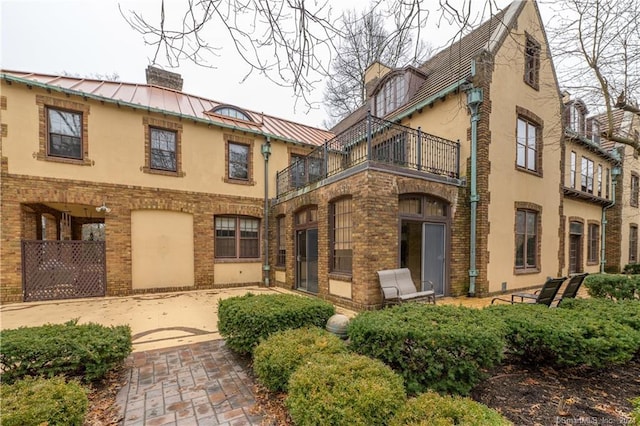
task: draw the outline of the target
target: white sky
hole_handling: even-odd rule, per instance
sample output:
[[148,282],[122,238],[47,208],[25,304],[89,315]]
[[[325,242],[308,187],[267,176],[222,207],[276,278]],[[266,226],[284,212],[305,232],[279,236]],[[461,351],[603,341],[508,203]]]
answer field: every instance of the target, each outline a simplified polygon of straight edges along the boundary
[[[1,32],[0,68],[9,70],[56,74],[68,73],[90,77],[96,74],[118,74],[121,82],[145,83],[145,71],[154,52],[153,46],[145,46],[143,37],[131,28],[120,15],[118,3],[124,11],[131,10],[142,11],[146,18],[158,20],[161,0],[0,0]],[[241,81],[248,69],[237,57],[233,49],[228,48],[221,52],[222,60],[217,69],[202,68],[184,61],[178,69],[165,68],[183,75],[185,92],[206,97],[218,101],[320,127],[327,114],[321,106],[309,112],[303,101],[296,104],[292,88],[281,88],[255,72],[245,82]],[[427,33],[442,36],[428,41],[436,48],[441,47],[452,34],[445,28],[436,28],[436,20],[432,19]],[[335,4],[361,8],[366,5],[365,0],[335,0]],[[324,84],[320,83],[311,98],[315,101],[321,102]],[[509,0],[497,0],[501,8],[507,5]]]

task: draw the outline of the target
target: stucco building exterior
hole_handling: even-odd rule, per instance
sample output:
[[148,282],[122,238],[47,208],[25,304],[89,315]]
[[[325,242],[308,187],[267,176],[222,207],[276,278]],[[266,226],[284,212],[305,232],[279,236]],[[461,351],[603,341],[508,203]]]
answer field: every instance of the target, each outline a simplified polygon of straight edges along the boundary
[[[580,243],[580,263],[571,235],[572,224],[581,223],[586,233],[602,227],[602,208],[613,200],[614,188],[598,180],[598,170],[613,170],[618,160],[605,149],[565,130],[566,114],[537,5],[529,1],[517,1],[420,66],[394,69],[375,63],[366,72],[367,103],[329,132],[182,92],[180,75],[149,68],[146,84],[119,83],[2,70],[1,208],[0,265],[2,278],[0,302],[238,286],[259,283],[294,289],[355,309],[374,309],[382,303],[376,271],[409,267],[418,289],[431,285],[439,296],[482,296],[538,286],[547,278],[579,270],[596,271],[601,262],[585,233]],[[584,158],[593,162],[592,186],[582,190],[579,172],[570,167],[574,151],[577,165]],[[615,243],[607,238],[607,258]]]

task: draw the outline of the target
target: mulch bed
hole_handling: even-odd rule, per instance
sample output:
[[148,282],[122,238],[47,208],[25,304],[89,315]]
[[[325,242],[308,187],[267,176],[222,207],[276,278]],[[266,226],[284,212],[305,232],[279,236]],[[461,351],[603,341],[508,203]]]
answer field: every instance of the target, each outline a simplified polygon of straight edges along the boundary
[[[640,396],[640,358],[626,364],[603,370],[593,370],[582,368],[557,370],[549,368],[524,367],[512,364],[501,365],[490,372],[490,376],[472,390],[471,397],[499,411],[516,425],[546,426],[551,425],[625,425],[630,423],[629,414],[632,409],[630,399]],[[84,426],[116,426],[121,420],[115,401],[117,391],[124,385],[126,366],[120,370],[109,374],[106,380],[96,387],[90,395],[90,410]],[[288,426],[293,424],[284,406],[285,394],[272,394],[260,385],[255,385],[254,392],[257,403],[254,410],[264,416],[264,425],[279,425]]]

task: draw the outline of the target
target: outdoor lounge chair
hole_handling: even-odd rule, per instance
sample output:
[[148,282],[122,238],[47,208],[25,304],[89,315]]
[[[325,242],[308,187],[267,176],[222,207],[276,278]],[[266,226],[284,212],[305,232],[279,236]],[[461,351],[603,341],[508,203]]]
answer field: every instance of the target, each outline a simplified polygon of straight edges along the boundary
[[585,279],[589,274],[584,272],[583,274],[578,274],[571,276],[561,296],[557,300],[556,306],[560,304],[564,299],[575,298],[577,293]]
[[394,304],[399,304],[410,301],[427,301],[435,304],[435,293],[431,285],[432,290],[417,291],[408,268],[400,268],[402,269],[385,270],[376,272],[378,273],[383,299],[383,305]]
[[491,304],[493,304],[497,300],[513,304],[518,303],[525,303],[542,304],[548,306],[553,302],[562,284],[566,279],[566,277],[561,277],[559,278],[548,278],[541,289],[536,293],[516,293],[512,294],[510,300],[497,297],[492,299]]

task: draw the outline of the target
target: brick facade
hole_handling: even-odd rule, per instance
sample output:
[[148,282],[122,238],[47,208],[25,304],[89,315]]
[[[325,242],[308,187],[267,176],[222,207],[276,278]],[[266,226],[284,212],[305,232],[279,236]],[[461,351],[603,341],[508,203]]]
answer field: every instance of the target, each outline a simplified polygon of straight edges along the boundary
[[[195,279],[194,286],[187,289],[202,289],[231,286],[227,283],[214,282],[214,215],[223,214],[263,217],[263,200],[254,198],[161,189],[25,176],[9,175],[4,167],[2,177],[2,234],[0,254],[2,261],[2,290],[0,303],[22,301],[21,239],[35,239],[37,215],[24,209],[23,203],[62,203],[99,206],[105,199],[111,210],[105,217],[106,258],[107,262],[107,296],[118,296],[141,292],[151,292],[155,289],[132,290],[131,255],[131,211],[141,209],[156,209],[192,213],[194,220],[194,259]],[[165,288],[157,291],[172,291],[186,289],[182,287]],[[47,232],[55,228],[47,226]],[[258,283],[242,283],[248,285]]]
[[[398,210],[399,196],[403,194],[422,194],[439,198],[450,204],[454,222],[459,214],[457,207],[459,194],[458,187],[415,178],[403,177],[390,173],[369,169],[339,181],[312,190],[288,200],[274,205],[270,213],[271,235],[276,235],[277,230],[275,218],[283,215],[286,229],[286,267],[275,267],[271,275],[272,282],[290,289],[295,288],[295,213],[310,206],[316,206],[318,214],[318,273],[319,285],[318,296],[337,304],[360,310],[380,307],[382,300],[376,271],[399,268],[399,215]],[[345,196],[352,196],[352,275],[334,274],[329,271],[330,250],[329,233],[329,215],[331,202]],[[349,300],[329,293],[329,279],[351,282],[352,296]],[[460,253],[460,240],[454,232],[448,243],[453,253]],[[275,282],[275,271],[286,271],[286,283],[279,284]],[[270,263],[276,265],[277,247],[273,244],[270,251]],[[458,269],[458,260],[466,257],[452,255],[451,270]],[[460,287],[458,282],[449,282],[452,288]]]

